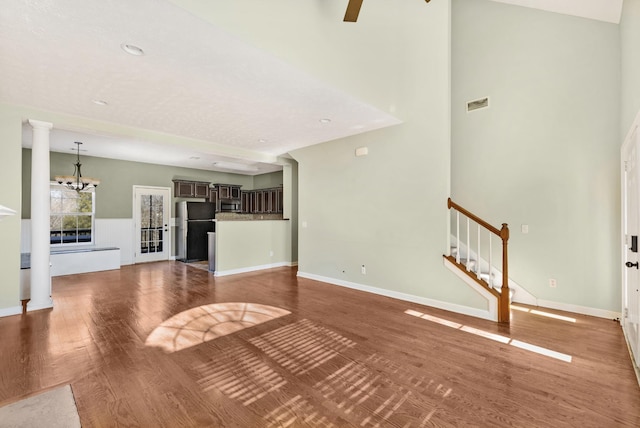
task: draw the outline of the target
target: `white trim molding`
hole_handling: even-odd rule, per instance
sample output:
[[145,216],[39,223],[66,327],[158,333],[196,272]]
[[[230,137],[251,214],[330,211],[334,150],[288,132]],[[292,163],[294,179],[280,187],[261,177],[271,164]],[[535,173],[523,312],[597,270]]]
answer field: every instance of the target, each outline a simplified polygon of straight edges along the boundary
[[546,308],[559,310],[607,319],[618,320],[621,318],[621,314],[622,313],[603,309],[588,307],[578,305],[539,299],[538,300],[538,306]]
[[12,306],[14,307],[9,307],[0,309],[0,317],[4,317],[9,316],[18,315],[22,313],[22,306]]
[[223,271],[215,271],[214,276],[218,277],[238,274],[251,272],[268,269],[282,267],[290,267],[295,266],[289,262],[279,262],[277,263],[269,264],[254,266],[240,268]]
[[489,311],[471,307],[456,304],[413,295],[394,291],[365,285],[309,273],[298,271],[297,276],[304,278],[353,289],[396,299],[409,302],[423,305],[484,319],[492,320],[491,316]]

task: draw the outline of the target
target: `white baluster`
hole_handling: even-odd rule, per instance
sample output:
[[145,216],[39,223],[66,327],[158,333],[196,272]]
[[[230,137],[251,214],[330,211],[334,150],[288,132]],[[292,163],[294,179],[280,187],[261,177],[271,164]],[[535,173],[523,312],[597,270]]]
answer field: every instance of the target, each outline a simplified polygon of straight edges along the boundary
[[470,220],[467,216],[467,229],[466,234],[467,238],[466,251],[467,252],[466,257],[466,270],[469,271],[470,269]]
[[488,281],[489,285],[492,289],[493,285],[492,268],[492,235],[490,231],[488,231],[489,237],[489,259],[488,274],[489,276]]
[[480,264],[481,250],[480,242],[481,240],[481,229],[480,224],[477,224],[477,246],[476,267],[476,273],[478,278],[480,278],[481,269],[480,268],[481,262]]
[[460,264],[460,213],[456,211],[456,237],[457,241],[456,246],[457,250],[456,257],[456,262]]

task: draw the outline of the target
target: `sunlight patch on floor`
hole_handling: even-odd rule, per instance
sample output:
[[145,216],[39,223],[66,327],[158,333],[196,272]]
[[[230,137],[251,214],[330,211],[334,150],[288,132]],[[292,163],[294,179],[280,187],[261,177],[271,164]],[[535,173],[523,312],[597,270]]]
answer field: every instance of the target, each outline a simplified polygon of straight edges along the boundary
[[194,346],[283,316],[289,315],[290,311],[266,305],[240,302],[231,302],[199,306],[180,313],[163,322],[153,330],[145,342],[146,346],[162,348],[165,352],[174,352]]
[[572,360],[572,356],[527,343],[512,339],[508,337],[467,326],[441,318],[426,314],[413,310],[406,310],[405,314],[413,316],[443,325],[482,337],[502,343],[511,345],[518,348],[570,363]]
[[241,345],[226,349],[224,353],[213,360],[195,367],[199,384],[205,393],[215,388],[219,390],[230,398],[239,400],[245,407],[270,393],[279,389],[287,383],[285,379],[257,356]]
[[537,315],[564,321],[575,323],[578,321],[575,318],[564,316],[534,309],[531,309],[514,305],[510,305],[511,309],[518,310],[516,311],[526,312]]
[[293,374],[304,374],[333,358],[344,350],[354,347],[356,343],[349,339],[344,337],[329,329],[319,326],[308,320],[304,319],[296,323],[288,325],[249,340],[250,343],[259,348],[267,355]]

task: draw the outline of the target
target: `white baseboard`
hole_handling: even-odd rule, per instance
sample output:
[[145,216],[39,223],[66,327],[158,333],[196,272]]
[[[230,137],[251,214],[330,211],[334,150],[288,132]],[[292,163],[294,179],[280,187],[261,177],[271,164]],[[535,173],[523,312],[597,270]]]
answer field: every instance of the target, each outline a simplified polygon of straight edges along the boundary
[[241,268],[228,270],[224,271],[215,271],[214,274],[216,276],[225,276],[256,271],[274,268],[288,266],[292,266],[292,262],[280,262],[276,263],[254,266]]
[[27,303],[27,312],[31,312],[39,310],[47,309],[51,309],[54,307],[54,303],[52,298],[50,298],[45,301],[46,302],[38,303],[31,301]]
[[0,317],[4,317],[9,316],[18,315],[22,313],[22,306],[15,306],[13,307],[9,307],[0,309]]
[[621,313],[602,309],[582,306],[571,304],[538,299],[538,306],[542,307],[570,312],[607,319],[621,319]]
[[298,271],[297,276],[309,279],[344,287],[405,301],[419,304],[475,317],[489,320],[493,320],[489,311],[437,300],[394,291],[327,277],[304,272]]

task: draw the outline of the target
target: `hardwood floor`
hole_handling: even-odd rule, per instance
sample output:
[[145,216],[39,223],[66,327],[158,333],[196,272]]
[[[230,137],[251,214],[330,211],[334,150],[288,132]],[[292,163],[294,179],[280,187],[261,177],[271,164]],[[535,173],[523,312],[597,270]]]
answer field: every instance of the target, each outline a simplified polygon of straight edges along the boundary
[[[71,383],[83,427],[297,427],[302,426],[335,427],[461,427],[640,427],[640,391],[618,322],[555,311],[542,311],[574,318],[574,322],[515,309],[510,327],[423,306],[298,278],[295,269],[287,268],[216,278],[206,272],[175,261],[123,267],[119,270],[53,278],[54,309],[0,318],[0,405],[57,385]],[[232,302],[246,302],[283,309],[267,316],[236,310],[237,306],[201,306]],[[175,328],[175,337],[164,331],[168,343],[181,346],[163,349],[145,344],[148,338],[164,321],[166,329]]]

